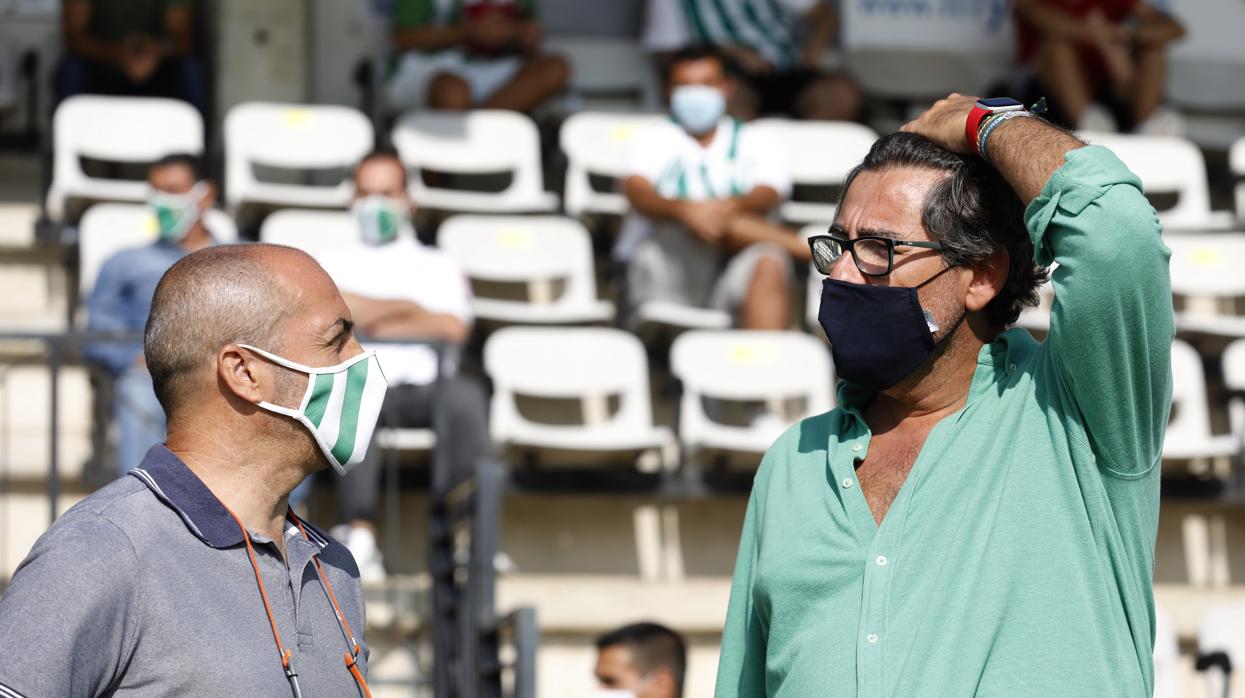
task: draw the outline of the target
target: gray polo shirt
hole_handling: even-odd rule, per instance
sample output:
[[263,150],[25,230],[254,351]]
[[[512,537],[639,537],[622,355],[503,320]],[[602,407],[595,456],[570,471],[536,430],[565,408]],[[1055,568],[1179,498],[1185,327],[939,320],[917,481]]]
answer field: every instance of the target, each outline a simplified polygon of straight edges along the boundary
[[[291,696],[291,689],[283,669],[239,527],[213,493],[170,451],[159,444],[150,450],[139,469],[82,500],[43,534],[17,570],[0,604],[0,698],[54,698],[88,696]],[[366,676],[368,651],[364,638],[364,600],[356,565],[346,548],[306,523],[307,541],[288,518],[285,533],[288,568],[272,540],[250,533],[282,643],[290,651],[304,697],[361,695],[343,660],[348,644],[311,559],[318,556],[348,623],[363,648],[358,662]]]

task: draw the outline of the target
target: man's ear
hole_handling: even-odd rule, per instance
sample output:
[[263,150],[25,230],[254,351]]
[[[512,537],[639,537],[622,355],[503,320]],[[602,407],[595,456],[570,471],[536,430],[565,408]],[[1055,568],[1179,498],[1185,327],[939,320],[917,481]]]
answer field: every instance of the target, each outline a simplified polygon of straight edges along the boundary
[[971,312],[983,310],[1001,292],[1006,282],[1009,271],[1010,261],[1009,252],[1005,249],[1000,249],[991,254],[987,260],[972,267],[972,275],[966,295],[965,305],[967,310]]
[[264,391],[266,387],[271,392],[270,384],[274,381],[272,366],[263,361],[258,357],[234,344],[228,344],[218,351],[216,358],[217,375],[219,381],[226,391],[241,400],[252,404],[256,404],[265,400]]
[[668,667],[658,667],[651,675],[649,689],[643,693],[646,696],[663,697],[668,696],[673,698],[679,695],[678,688],[672,673]]

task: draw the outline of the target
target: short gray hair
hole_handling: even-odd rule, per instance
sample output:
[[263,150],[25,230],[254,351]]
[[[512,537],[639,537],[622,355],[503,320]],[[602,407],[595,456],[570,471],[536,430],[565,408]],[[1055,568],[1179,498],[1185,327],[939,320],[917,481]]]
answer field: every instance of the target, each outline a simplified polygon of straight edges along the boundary
[[196,373],[209,367],[219,349],[230,343],[248,343],[276,352],[281,350],[277,329],[291,313],[287,289],[277,277],[268,261],[276,251],[298,252],[292,248],[254,243],[210,247],[191,253],[174,264],[162,277],[155,291],[144,334],[144,354],[158,400],[171,420],[182,403],[189,383]]

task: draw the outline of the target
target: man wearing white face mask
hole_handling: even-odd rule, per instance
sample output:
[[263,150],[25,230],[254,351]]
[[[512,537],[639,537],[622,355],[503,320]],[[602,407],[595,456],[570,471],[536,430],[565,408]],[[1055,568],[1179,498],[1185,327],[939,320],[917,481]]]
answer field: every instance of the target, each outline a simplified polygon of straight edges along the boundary
[[81,501],[46,531],[17,570],[0,603],[0,696],[370,696],[366,681],[369,652],[364,639],[364,602],[358,569],[346,549],[289,510],[288,495],[306,476],[329,467],[342,474],[362,461],[384,398],[386,378],[374,353],[363,350],[353,336],[352,314],[330,279],[309,256],[292,248],[252,244],[209,247],[188,255],[168,269],[155,291],[144,337],[144,355],[169,426],[166,443],[151,447],[139,468]]
[[730,91],[723,61],[712,49],[693,47],[682,51],[671,61],[668,74],[672,122],[637,135],[633,142],[631,159],[622,178],[622,190],[631,206],[614,256],[627,265],[628,301],[633,308],[649,300],[730,311],[740,326],[750,329],[785,329],[790,323],[791,259],[808,260],[809,252],[795,234],[767,219],[789,193],[791,184],[778,146],[752,128],[724,115]]
[[[401,339],[415,337],[439,340],[454,347],[466,340],[472,323],[470,287],[464,274],[448,255],[418,242],[411,221],[413,206],[407,193],[405,170],[395,152],[382,150],[366,155],[355,170],[356,197],[352,207],[362,244],[328,251],[318,259],[340,289],[362,337]],[[433,382],[437,375],[435,355],[428,347],[381,344],[375,348],[383,359],[391,386],[380,421],[388,427],[430,428],[433,421]],[[338,484],[342,524],[332,531],[353,553],[366,580],[383,579],[384,569],[375,534],[380,473],[380,454],[377,448],[361,466]],[[450,434],[450,460],[454,473],[463,474],[490,450],[486,420],[487,400],[482,386],[466,377],[451,375],[443,379],[440,409],[445,410]]]
[[[152,295],[160,278],[171,265],[191,252],[215,243],[203,222],[203,214],[216,200],[216,187],[203,177],[198,159],[188,154],[169,155],[152,165],[147,176],[152,191],[149,200],[156,223],[157,239],[150,244],[117,252],[104,263],[86,303],[89,331],[137,333],[142,331],[149,313]],[[153,391],[139,343],[98,342],[87,345],[85,352],[88,358],[102,366],[114,379],[113,416],[117,424],[116,464],[121,475],[137,466],[149,447],[163,440],[165,433],[165,418]]]

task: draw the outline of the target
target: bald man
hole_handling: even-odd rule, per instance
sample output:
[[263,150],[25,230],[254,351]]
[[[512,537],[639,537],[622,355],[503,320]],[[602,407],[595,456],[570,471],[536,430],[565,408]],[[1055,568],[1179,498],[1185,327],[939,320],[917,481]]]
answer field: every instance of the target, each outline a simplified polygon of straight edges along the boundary
[[74,506],[39,539],[0,600],[0,696],[312,696],[365,696],[368,650],[363,641],[364,603],[357,566],[345,548],[289,511],[288,495],[307,475],[330,466],[342,474],[363,458],[387,385],[373,353],[363,351],[353,336],[350,312],[331,280],[309,256],[290,248],[257,244],[206,248],[174,263],[157,287],[145,331],[144,352],[157,395],[168,419],[167,442],[153,447],[138,468]]

